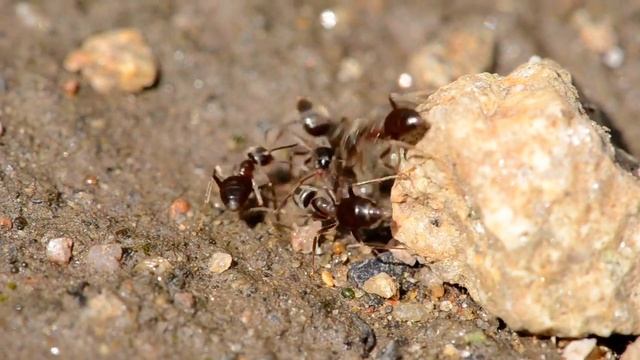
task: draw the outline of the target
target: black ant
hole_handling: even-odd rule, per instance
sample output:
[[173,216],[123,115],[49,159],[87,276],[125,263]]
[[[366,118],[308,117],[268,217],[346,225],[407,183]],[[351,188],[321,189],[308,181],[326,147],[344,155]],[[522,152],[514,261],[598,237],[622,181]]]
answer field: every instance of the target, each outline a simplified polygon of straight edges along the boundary
[[[242,161],[236,174],[222,179],[217,172],[217,168],[213,168],[212,179],[218,186],[221,200],[228,209],[234,211],[239,211],[245,207],[252,192],[255,194],[258,205],[261,208],[264,204],[260,190],[254,179],[254,172],[257,166],[263,167],[273,163],[274,159],[272,153],[276,151],[292,148],[298,144],[292,144],[269,149],[262,147],[253,147],[247,154],[248,159]],[[206,202],[209,203],[212,185],[211,181],[207,189]],[[272,188],[272,192],[274,192],[272,184],[267,184]]]
[[416,110],[406,107],[398,107],[396,103],[390,95],[389,100],[392,110],[385,118],[383,126],[383,130],[380,135],[384,138],[403,141],[414,145],[424,134],[429,129],[429,125]]
[[379,223],[384,219],[389,217],[389,212],[379,206],[372,200],[356,195],[353,190],[353,185],[360,185],[387,180],[396,177],[396,175],[349,185],[347,189],[347,196],[337,201],[332,191],[328,189],[324,189],[327,196],[321,196],[321,189],[306,185],[301,185],[294,189],[293,198],[295,204],[300,208],[308,212],[313,219],[323,221],[323,225],[318,231],[313,240],[312,251],[312,267],[315,268],[315,254],[319,237],[336,227],[349,231],[359,243],[364,243],[362,231]]
[[334,125],[327,115],[315,110],[312,102],[305,98],[300,98],[297,103],[297,108],[299,115],[299,121],[301,122],[302,126],[306,133],[314,137],[327,136],[332,132]]

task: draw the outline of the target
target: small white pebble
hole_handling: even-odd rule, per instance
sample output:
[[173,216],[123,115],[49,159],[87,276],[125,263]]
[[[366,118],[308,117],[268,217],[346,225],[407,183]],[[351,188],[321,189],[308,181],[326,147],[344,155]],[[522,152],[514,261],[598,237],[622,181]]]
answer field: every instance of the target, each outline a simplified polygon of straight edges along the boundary
[[618,68],[623,64],[625,57],[624,50],[618,46],[614,46],[603,54],[603,61],[606,66],[613,69]]
[[210,272],[217,274],[221,273],[225,271],[230,268],[233,259],[231,255],[223,252],[217,252],[212,255],[209,261],[208,268]]
[[448,312],[452,310],[453,309],[453,305],[450,301],[446,300],[440,303],[439,309],[444,312]]
[[378,295],[384,298],[391,298],[396,294],[398,290],[398,286],[395,280],[389,275],[387,273],[381,272],[365,281],[362,288],[366,292]]
[[46,250],[46,255],[49,261],[60,265],[64,265],[68,264],[72,254],[73,240],[67,237],[58,238],[52,239],[48,242]]
[[58,356],[60,353],[60,351],[58,347],[51,347],[50,349],[50,353],[55,356]]
[[123,254],[121,246],[117,244],[102,244],[100,245],[95,245],[90,248],[86,260],[87,264],[93,269],[100,272],[114,272],[119,269],[121,259]]
[[328,29],[333,29],[337,24],[337,17],[333,10],[328,9],[323,11],[320,15],[320,22],[323,28]]
[[407,73],[402,73],[398,78],[398,86],[400,86],[402,88],[407,88],[411,87],[413,83],[413,79],[411,75]]

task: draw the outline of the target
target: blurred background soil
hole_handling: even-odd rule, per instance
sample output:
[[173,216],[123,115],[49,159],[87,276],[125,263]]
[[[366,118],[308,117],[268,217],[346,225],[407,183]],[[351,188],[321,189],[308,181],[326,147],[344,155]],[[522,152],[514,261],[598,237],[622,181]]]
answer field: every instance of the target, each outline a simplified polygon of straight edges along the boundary
[[[569,70],[582,93],[609,118],[631,154],[640,155],[640,122],[640,1],[514,1],[260,1],[110,1],[70,0],[21,2],[0,0],[0,121],[4,133],[0,139],[0,215],[13,223],[0,229],[0,351],[2,358],[129,358],[292,359],[380,358],[559,359],[558,341],[514,333],[478,309],[461,288],[445,285],[445,298],[457,311],[438,305],[426,321],[406,322],[391,316],[392,303],[365,296],[351,300],[338,289],[326,287],[318,275],[309,277],[309,256],[291,252],[288,233],[263,222],[251,228],[232,214],[202,203],[212,167],[219,163],[228,173],[249,145],[265,144],[263,129],[293,120],[298,96],[309,96],[338,116],[376,118],[388,112],[388,92],[417,90],[418,84],[401,90],[398,80],[414,54],[450,23],[476,18],[495,33],[495,47],[490,56],[490,71],[505,74],[534,55],[550,57]],[[92,34],[129,26],[141,31],[160,65],[160,77],[156,85],[138,94],[97,94],[81,77],[63,70],[63,59]],[[90,246],[117,243],[123,251],[120,268],[113,275],[92,271],[86,263]],[[61,237],[74,239],[71,263],[63,267],[46,259],[47,241]],[[218,275],[207,270],[207,260],[217,250],[233,255],[232,268]],[[193,206],[186,217],[177,222],[168,209],[180,197]],[[163,258],[170,266],[154,272],[138,270],[145,260]],[[76,96],[67,96],[62,85],[73,79],[81,80]]]

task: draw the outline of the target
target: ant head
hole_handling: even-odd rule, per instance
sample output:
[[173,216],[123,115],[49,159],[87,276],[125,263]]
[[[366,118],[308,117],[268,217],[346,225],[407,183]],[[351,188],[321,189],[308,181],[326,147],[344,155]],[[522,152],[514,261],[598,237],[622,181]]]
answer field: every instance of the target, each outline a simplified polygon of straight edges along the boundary
[[316,169],[327,170],[331,165],[334,154],[333,148],[329,147],[322,146],[314,149],[315,161],[315,165]]
[[297,110],[301,113],[308,111],[309,111],[313,108],[313,104],[309,100],[305,98],[302,98],[298,100],[297,105]]
[[265,148],[260,146],[250,149],[246,156],[256,165],[263,166],[267,165],[273,161],[273,157],[270,151]]

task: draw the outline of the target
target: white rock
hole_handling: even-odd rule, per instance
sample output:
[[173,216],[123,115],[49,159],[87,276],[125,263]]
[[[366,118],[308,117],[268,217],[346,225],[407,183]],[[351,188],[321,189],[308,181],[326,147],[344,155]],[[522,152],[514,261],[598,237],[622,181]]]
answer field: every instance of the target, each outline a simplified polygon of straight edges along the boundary
[[398,286],[394,278],[386,273],[382,272],[365,281],[363,285],[362,289],[368,293],[375,294],[380,296],[384,298],[390,298],[397,294]]
[[580,104],[569,73],[552,61],[537,59],[524,64],[507,77],[488,74],[465,76],[437,91],[416,108],[432,127],[403,163],[391,194],[395,237],[425,259],[436,275],[444,281],[464,285],[474,300],[514,329],[540,334],[577,337],[593,334],[608,336],[613,333],[640,334],[640,206],[640,182],[616,163],[608,132],[589,119]]
[[223,252],[217,252],[212,255],[209,260],[208,267],[209,271],[212,273],[218,274],[223,272],[230,268],[233,260],[231,255]]
[[73,241],[72,239],[66,237],[62,237],[49,240],[46,250],[46,255],[49,261],[53,262],[60,265],[67,265],[69,262],[72,255]]
[[102,244],[100,245],[95,245],[90,248],[86,260],[87,264],[94,270],[100,272],[116,272],[120,267],[120,261],[123,255],[121,246],[117,244]]
[[583,339],[579,340],[572,341],[563,349],[562,356],[563,360],[585,360],[591,353],[594,349],[596,345],[596,339]]

